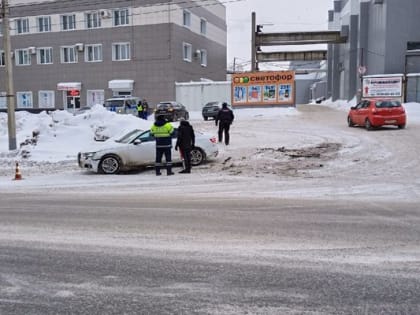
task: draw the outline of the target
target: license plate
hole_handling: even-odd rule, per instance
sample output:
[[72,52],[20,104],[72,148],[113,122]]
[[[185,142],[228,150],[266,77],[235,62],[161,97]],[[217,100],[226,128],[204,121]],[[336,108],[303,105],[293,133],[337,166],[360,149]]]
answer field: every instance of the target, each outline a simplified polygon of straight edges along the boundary
[[392,124],[390,123],[394,123],[397,121],[395,120],[385,120],[385,123]]

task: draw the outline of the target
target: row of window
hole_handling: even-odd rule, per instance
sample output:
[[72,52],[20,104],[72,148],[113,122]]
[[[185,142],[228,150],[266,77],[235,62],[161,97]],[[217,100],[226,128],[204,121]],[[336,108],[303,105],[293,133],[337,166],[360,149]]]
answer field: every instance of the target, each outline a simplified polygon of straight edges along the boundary
[[[102,44],[93,44],[84,46],[82,43],[70,46],[64,46],[60,47],[60,57],[61,63],[78,63],[78,51],[84,51],[84,58],[85,62],[99,62],[103,61],[103,49]],[[37,48],[33,47],[23,49],[16,49],[14,53],[15,59],[15,64],[18,66],[24,66],[31,65],[32,61],[32,55],[36,55],[36,60],[37,64],[53,64],[53,47],[41,47]],[[185,61],[192,62],[193,58],[199,58],[201,66],[207,66],[207,51],[203,49],[193,53],[191,44],[187,43],[183,43],[183,58]],[[118,61],[131,60],[130,47],[130,43],[114,43],[112,46],[112,61]],[[5,66],[5,60],[4,51],[0,51],[0,66]]]
[[[184,9],[183,12],[183,26],[189,28],[191,28],[191,16],[192,16],[190,11]],[[204,18],[200,18],[200,32],[202,35],[206,35],[207,33],[207,22]]]
[[[128,8],[123,8],[125,9],[102,10],[85,13],[83,22],[85,29],[101,28],[103,18],[112,18],[112,26],[121,26],[130,25],[130,17]],[[30,29],[35,29],[37,33],[51,32],[53,28],[52,20],[51,16],[37,16],[34,22],[36,26],[31,26],[30,22],[31,20],[27,17],[14,19],[15,34],[23,34],[34,33]],[[78,26],[78,22],[76,18],[76,14],[65,14],[60,16],[60,31],[67,31],[76,30]],[[191,12],[187,10],[183,10],[183,26],[189,28],[191,27],[191,21],[192,17]],[[203,36],[207,34],[207,22],[204,18],[200,18],[200,32]],[[1,28],[1,22],[0,24],[0,30]]]
[[[129,16],[129,11],[126,7],[125,9],[117,9],[110,11],[104,10],[85,13],[84,27],[88,29],[100,28],[102,23],[102,19],[112,15],[113,26],[118,26],[129,25],[130,21]],[[40,16],[35,18],[35,26],[30,26],[30,21],[29,17],[14,19],[15,27],[15,34],[24,34],[31,33],[31,29],[33,28],[40,33],[53,31],[53,26],[51,16]],[[60,30],[64,31],[77,30],[77,25],[76,14],[65,14],[60,16]]]
[[[55,108],[55,101],[56,91],[50,90],[39,90],[38,93],[38,108]],[[23,109],[34,108],[33,95],[31,91],[20,91],[16,93],[16,107],[19,109]],[[90,107],[97,104],[103,104],[104,100],[105,90],[87,90],[87,97],[86,104]],[[71,91],[64,91],[67,93],[63,93],[63,103],[65,104],[65,108],[74,108],[75,104],[72,102],[73,98],[71,95]],[[1,97],[7,94],[4,92],[0,92],[0,109],[3,109],[7,108],[6,101],[6,97]]]
[[189,43],[185,43],[184,41],[183,46],[183,57],[184,61],[191,62],[192,62],[193,57],[195,58],[199,58],[201,66],[206,67],[207,65],[207,50],[204,49],[198,50],[194,52],[192,50],[192,45]]
[[[102,44],[95,44],[89,45],[78,44],[70,46],[64,46],[60,47],[60,57],[61,63],[78,63],[78,51],[84,51],[85,62],[98,62],[103,61]],[[21,49],[16,49],[14,53],[15,63],[18,66],[22,66],[31,65],[32,61],[32,55],[36,55],[37,64],[53,64],[53,47],[41,47],[37,48],[33,47]],[[130,48],[130,43],[114,43],[112,46],[112,61],[118,61],[129,60],[131,59]],[[5,66],[4,51],[1,51],[0,58],[0,66]]]
[[[38,100],[39,108],[55,108],[55,91],[38,91]],[[16,92],[16,108],[33,108],[33,97],[32,92]],[[6,93],[0,93],[0,103],[0,108],[6,108],[6,98],[1,96],[1,95]]]

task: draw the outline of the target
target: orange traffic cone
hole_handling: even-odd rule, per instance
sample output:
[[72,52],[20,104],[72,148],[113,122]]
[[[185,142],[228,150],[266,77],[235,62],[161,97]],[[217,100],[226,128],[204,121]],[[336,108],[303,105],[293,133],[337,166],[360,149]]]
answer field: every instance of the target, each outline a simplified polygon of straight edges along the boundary
[[15,176],[14,180],[20,180],[22,179],[22,175],[21,175],[18,162],[16,162]]

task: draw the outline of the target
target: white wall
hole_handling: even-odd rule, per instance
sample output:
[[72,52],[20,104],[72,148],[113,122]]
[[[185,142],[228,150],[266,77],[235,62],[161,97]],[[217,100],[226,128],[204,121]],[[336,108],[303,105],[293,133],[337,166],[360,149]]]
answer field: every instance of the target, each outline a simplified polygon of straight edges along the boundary
[[213,101],[225,101],[230,104],[231,102],[231,81],[219,81],[217,82],[197,82],[179,83],[175,83],[176,87],[176,101],[184,104],[189,111],[201,111],[202,107],[208,102]]

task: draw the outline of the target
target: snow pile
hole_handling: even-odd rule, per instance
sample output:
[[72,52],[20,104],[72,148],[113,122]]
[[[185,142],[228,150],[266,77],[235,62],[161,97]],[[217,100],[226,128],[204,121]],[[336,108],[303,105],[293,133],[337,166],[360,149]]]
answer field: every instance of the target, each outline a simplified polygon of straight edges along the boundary
[[109,137],[121,135],[135,128],[148,130],[153,122],[151,121],[142,120],[132,115],[123,115],[108,111],[102,105],[96,105],[90,110],[78,115],[73,114],[63,110],[33,114],[27,112],[21,111],[16,112],[16,136],[18,149],[16,151],[8,152],[7,114],[0,113],[1,132],[0,137],[0,157],[11,157],[17,159],[25,158],[35,161],[45,161],[54,162],[70,160],[74,160],[78,151],[84,146],[88,146],[94,142],[94,136],[95,132],[98,128],[102,129],[101,134],[105,135]]

